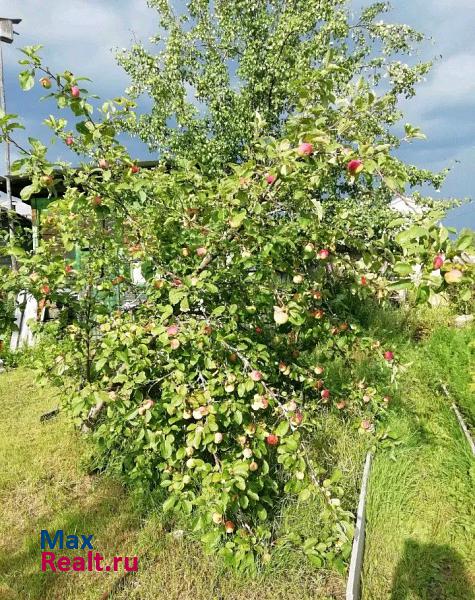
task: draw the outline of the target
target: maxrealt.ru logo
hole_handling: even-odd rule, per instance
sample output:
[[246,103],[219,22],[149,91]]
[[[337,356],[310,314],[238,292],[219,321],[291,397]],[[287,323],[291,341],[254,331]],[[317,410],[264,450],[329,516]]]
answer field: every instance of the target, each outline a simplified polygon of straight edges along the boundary
[[[114,556],[108,564],[104,563],[104,556],[94,550],[93,541],[93,535],[65,535],[64,530],[59,530],[51,534],[46,530],[41,530],[40,536],[41,554],[41,571],[61,572],[76,571],[80,572],[89,571],[117,571],[122,569],[126,572],[138,571],[138,557]],[[86,555],[80,555],[71,557],[45,550],[47,547],[50,550],[74,550],[85,551]]]

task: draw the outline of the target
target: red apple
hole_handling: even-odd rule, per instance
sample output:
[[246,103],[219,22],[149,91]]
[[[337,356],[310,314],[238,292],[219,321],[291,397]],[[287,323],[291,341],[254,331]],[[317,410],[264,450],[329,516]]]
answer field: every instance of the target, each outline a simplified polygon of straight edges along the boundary
[[277,446],[279,443],[279,438],[278,436],[274,434],[269,434],[265,439],[266,443],[270,446]]
[[74,138],[71,136],[67,136],[65,141],[66,145],[71,146],[74,144]]
[[327,389],[323,389],[321,392],[321,397],[324,399],[329,399],[330,397],[330,391]]
[[317,256],[320,259],[324,259],[328,258],[329,254],[330,254],[329,250],[325,249],[322,249],[318,251]]
[[54,182],[53,177],[50,175],[43,175],[41,178],[41,183],[46,186],[48,187],[52,185]]
[[71,265],[66,265],[65,268],[65,273],[68,274],[72,272],[73,268]]
[[255,332],[258,334],[262,334],[263,330],[261,327],[257,326],[255,328]]
[[49,286],[46,284],[40,288],[40,291],[45,295],[46,295],[50,294],[51,290]]
[[300,411],[296,411],[294,415],[292,416],[291,421],[293,425],[298,426],[302,423],[303,419],[303,415]]
[[196,253],[198,257],[204,257],[207,253],[207,249],[204,247],[200,247],[196,249]]
[[365,276],[362,276],[360,281],[362,286],[366,286],[367,284],[367,280]]
[[91,199],[91,204],[94,206],[100,206],[102,203],[102,199],[100,196],[96,196]]
[[313,152],[313,146],[311,143],[303,142],[298,147],[297,151],[299,155],[304,156],[310,156]]
[[440,269],[443,265],[444,264],[444,260],[442,256],[440,254],[436,256],[433,261],[433,268],[436,270]]
[[179,330],[178,326],[176,325],[172,325],[168,327],[166,331],[167,331],[167,335],[170,337],[178,334]]
[[50,89],[52,84],[51,85],[51,80],[47,77],[43,77],[40,79],[40,83],[42,87],[46,89]]
[[359,168],[363,165],[362,161],[358,159],[354,159],[354,160],[349,161],[347,165],[347,168],[350,173],[354,175]]
[[99,169],[100,168],[104,170],[109,168],[109,164],[107,160],[105,159],[100,159],[98,162]]
[[229,534],[233,533],[235,528],[235,524],[231,521],[229,520],[225,522],[225,530],[227,534]]
[[265,177],[266,181],[269,185],[271,185],[275,182],[277,178],[275,175],[268,173],[267,173]]
[[260,371],[256,370],[252,370],[250,374],[250,378],[254,381],[257,382],[261,380],[262,378],[262,374]]
[[73,98],[79,98],[80,94],[80,90],[78,86],[75,85],[71,87],[71,94]]
[[394,358],[394,353],[391,351],[385,351],[383,357],[384,355],[384,359],[389,362],[393,360]]
[[134,164],[135,165],[131,165],[130,170],[131,173],[134,174],[138,173],[140,171],[140,167],[139,166]]

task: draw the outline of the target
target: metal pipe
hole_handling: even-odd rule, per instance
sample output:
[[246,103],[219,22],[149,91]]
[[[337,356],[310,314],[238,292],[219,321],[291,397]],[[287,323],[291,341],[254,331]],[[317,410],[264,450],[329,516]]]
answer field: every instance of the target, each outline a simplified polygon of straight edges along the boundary
[[[8,139],[4,140],[5,148],[5,173],[3,176],[6,182],[6,192],[8,204],[8,224],[10,243],[13,244],[15,236],[14,222],[12,214],[14,210],[14,205],[11,186],[11,166],[10,143]],[[0,39],[0,108],[4,115],[6,112],[6,104],[5,95],[4,74],[3,56],[2,45],[2,39]],[[17,268],[15,256],[11,255],[11,261],[12,269],[16,270]]]

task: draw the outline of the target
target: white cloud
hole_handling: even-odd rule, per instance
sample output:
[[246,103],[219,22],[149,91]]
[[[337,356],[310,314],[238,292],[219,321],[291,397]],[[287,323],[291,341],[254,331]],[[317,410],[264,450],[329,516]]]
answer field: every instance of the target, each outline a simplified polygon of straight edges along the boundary
[[[116,64],[113,49],[120,47],[128,47],[134,38],[146,40],[157,31],[157,13],[146,6],[144,1],[125,2],[118,0],[106,2],[97,0],[65,0],[61,2],[54,0],[0,0],[0,15],[22,18],[23,22],[16,27],[20,35],[15,38],[15,47],[33,44],[41,44],[45,47],[42,52],[46,62],[54,70],[61,71],[67,69],[79,74],[90,76],[101,88],[114,93],[120,93],[126,84],[126,78],[122,71]],[[16,57],[12,47],[7,49],[10,69]]]

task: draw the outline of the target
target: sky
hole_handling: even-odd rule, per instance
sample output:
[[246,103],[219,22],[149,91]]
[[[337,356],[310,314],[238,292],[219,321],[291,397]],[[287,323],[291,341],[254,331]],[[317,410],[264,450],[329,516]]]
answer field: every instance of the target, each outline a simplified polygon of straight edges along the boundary
[[[384,21],[408,23],[432,38],[422,45],[420,59],[437,58],[433,71],[420,86],[416,97],[403,103],[404,121],[421,127],[427,137],[427,142],[418,141],[404,147],[399,154],[402,158],[421,167],[436,170],[450,167],[451,171],[441,192],[436,197],[475,198],[475,0],[393,0],[393,12],[384,16]],[[19,48],[31,44],[42,44],[45,61],[53,71],[70,70],[76,74],[88,75],[94,81],[94,91],[104,99],[122,94],[128,83],[127,77],[115,61],[114,50],[129,47],[136,39],[146,43],[157,32],[158,20],[156,12],[147,7],[145,0],[0,0],[0,17],[24,19],[16,28],[19,33],[12,46],[3,45],[8,112],[20,113],[29,135],[48,141],[49,135],[41,122],[49,113],[51,104],[37,102],[42,93],[37,89],[27,94],[21,92],[17,83]],[[463,205],[449,214],[446,223],[458,228],[467,227],[475,228],[475,203]],[[138,141],[130,148],[138,158],[152,158]],[[51,152],[51,158],[68,157],[59,146]],[[369,2],[360,0],[351,0],[350,4],[355,11]],[[177,5],[184,0],[175,0]]]

